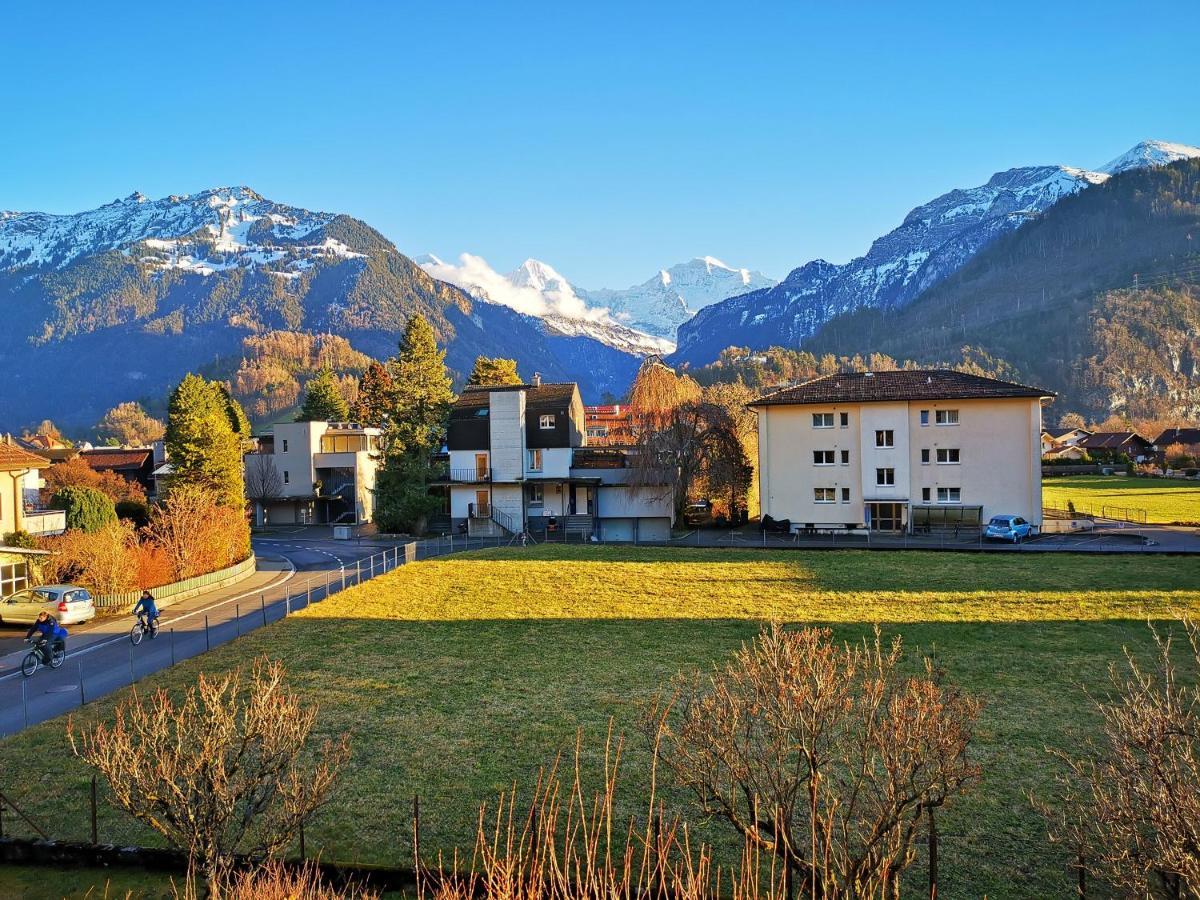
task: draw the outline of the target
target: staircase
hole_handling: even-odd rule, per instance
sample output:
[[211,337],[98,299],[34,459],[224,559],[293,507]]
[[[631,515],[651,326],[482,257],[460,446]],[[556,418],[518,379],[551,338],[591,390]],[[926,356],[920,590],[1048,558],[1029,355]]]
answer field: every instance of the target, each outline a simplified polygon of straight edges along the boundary
[[439,514],[431,517],[427,520],[426,530],[427,534],[435,536],[450,534],[453,529],[451,516],[448,514]]
[[585,541],[590,539],[593,532],[593,517],[589,515],[570,515],[565,518],[563,526],[564,539],[576,538]]

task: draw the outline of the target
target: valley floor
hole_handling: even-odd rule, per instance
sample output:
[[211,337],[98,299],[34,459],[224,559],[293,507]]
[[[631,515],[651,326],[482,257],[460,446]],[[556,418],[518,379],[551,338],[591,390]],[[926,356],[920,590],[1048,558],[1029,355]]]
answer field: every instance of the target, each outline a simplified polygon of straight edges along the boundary
[[[901,633],[911,653],[934,654],[951,679],[985,701],[975,750],[985,772],[983,783],[939,819],[944,896],[1062,897],[1069,889],[1062,853],[1045,843],[1043,824],[1026,797],[1050,786],[1056,767],[1046,747],[1076,748],[1096,724],[1082,687],[1100,687],[1124,646],[1148,650],[1147,620],[1200,611],[1200,569],[1187,557],[795,551],[777,552],[665,548],[541,546],[470,553],[403,567],[155,677],[172,692],[186,688],[200,671],[222,671],[263,652],[286,661],[293,686],[320,708],[318,727],[323,736],[350,732],[354,750],[333,802],[307,828],[307,846],[327,860],[404,866],[411,857],[410,809],[414,793],[421,796],[423,854],[472,849],[479,806],[516,784],[528,794],[538,771],[582,737],[584,772],[598,788],[608,723],[627,739],[618,809],[622,817],[642,814],[649,756],[635,724],[646,703],[676,672],[707,668],[753,637],[763,619],[828,623],[838,639],[861,639],[879,622],[886,636]],[[87,838],[87,773],[70,759],[62,720],[54,720],[0,744],[0,788],[57,838]],[[120,814],[101,809],[101,841],[152,844],[156,839]],[[729,861],[734,842],[720,823],[701,823],[682,793],[666,796]],[[87,723],[112,716],[113,699],[92,704],[77,717]]]

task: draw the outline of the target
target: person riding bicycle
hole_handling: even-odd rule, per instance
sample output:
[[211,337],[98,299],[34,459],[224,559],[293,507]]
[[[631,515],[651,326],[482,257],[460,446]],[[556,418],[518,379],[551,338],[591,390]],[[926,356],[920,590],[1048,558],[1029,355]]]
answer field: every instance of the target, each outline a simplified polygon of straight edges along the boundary
[[159,615],[154,598],[148,590],[144,590],[141,596],[135,605],[133,612],[137,617],[139,623],[144,628],[148,628],[151,622],[157,619]]
[[36,631],[40,634],[34,645],[40,650],[45,662],[49,664],[51,657],[51,648],[61,648],[65,653],[65,645],[68,634],[67,630],[61,626],[53,616],[44,610],[38,613],[37,618],[27,632],[25,639],[30,640]]

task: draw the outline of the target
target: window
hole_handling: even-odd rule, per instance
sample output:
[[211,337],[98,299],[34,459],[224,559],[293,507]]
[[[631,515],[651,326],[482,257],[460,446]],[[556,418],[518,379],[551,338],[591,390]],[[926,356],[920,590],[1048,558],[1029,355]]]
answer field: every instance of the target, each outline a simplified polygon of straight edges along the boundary
[[840,426],[843,428],[847,428],[849,424],[849,414],[846,412],[840,412]]
[[288,470],[283,470],[283,484],[290,484],[290,474]]
[[927,447],[921,450],[921,463],[924,465],[928,465],[930,462],[930,451]]
[[956,448],[937,448],[937,460],[938,464],[959,464],[960,460],[960,450]]
[[822,466],[835,464],[835,451],[831,450],[816,450],[812,452],[814,465]]
[[830,428],[834,427],[834,413],[813,413],[812,418],[813,428]]
[[935,418],[936,424],[940,426],[947,425],[959,425],[959,411],[956,409],[946,409],[944,410],[937,410]]
[[841,503],[850,503],[850,488],[844,486],[841,490]]
[[836,503],[836,489],[831,487],[814,488],[814,502],[819,504]]
[[8,596],[28,587],[28,568],[25,562],[0,565],[0,596]]
[[878,448],[890,448],[894,447],[894,430],[875,430],[875,446]]
[[922,489],[922,502],[929,502],[931,499],[931,489],[927,487]]
[[531,505],[542,505],[544,501],[544,485],[540,483],[528,485],[529,491],[529,501]]
[[286,438],[282,440],[282,452],[288,452],[288,441]]
[[1021,517],[1017,517],[1012,521],[1016,525],[1022,525],[1027,524],[1025,520]]
[[929,410],[920,410],[920,426],[929,426]]
[[542,471],[543,465],[543,451],[540,449],[533,449],[528,451],[528,469],[532,472],[538,472]]
[[539,417],[539,428],[542,430],[551,430],[555,428],[556,418],[554,414],[544,414]]
[[849,459],[850,455],[849,450],[841,450],[841,465],[849,465]]
[[326,432],[321,438],[321,451],[328,453],[352,453],[367,450],[367,442],[366,435],[360,434],[339,434]]
[[876,482],[877,486],[894,486],[895,482],[895,473],[894,468],[876,468]]
[[961,489],[956,487],[939,487],[937,490],[938,503],[956,504],[961,502]]

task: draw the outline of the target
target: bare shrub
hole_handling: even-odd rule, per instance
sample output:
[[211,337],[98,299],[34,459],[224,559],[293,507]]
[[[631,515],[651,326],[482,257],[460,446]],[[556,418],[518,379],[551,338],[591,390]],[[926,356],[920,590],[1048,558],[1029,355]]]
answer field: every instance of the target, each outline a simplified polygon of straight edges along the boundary
[[1085,873],[1138,897],[1200,897],[1200,683],[1200,628],[1189,618],[1182,622],[1187,641],[1186,672],[1180,672],[1172,658],[1172,639],[1152,630],[1157,653],[1152,669],[1147,669],[1126,650],[1126,667],[1110,666],[1111,686],[1107,696],[1092,699],[1101,717],[1100,742],[1089,742],[1082,755],[1056,753],[1066,764],[1055,799],[1034,798],[1035,805],[1048,817],[1051,841],[1068,847],[1079,874],[1082,893]]
[[727,820],[750,846],[779,858],[788,889],[827,899],[899,896],[901,873],[915,860],[915,841],[931,821],[931,812],[964,791],[980,775],[968,752],[980,704],[943,684],[927,659],[923,675],[906,675],[901,671],[902,647],[899,637],[885,650],[877,629],[874,642],[838,646],[827,628],[789,630],[773,624],[705,679],[698,676],[680,681],[675,692],[648,709],[644,724],[669,772],[695,795],[703,812]]
[[211,897],[223,896],[237,853],[264,860],[287,848],[300,824],[327,801],[338,770],[349,755],[348,741],[326,742],[313,761],[302,759],[317,713],[286,688],[282,664],[257,659],[247,680],[240,669],[217,679],[201,675],[179,704],[161,689],[147,699],[136,693],[117,707],[114,722],[77,732],[72,722],[67,728],[73,752],[108,781],[112,804],[141,821],[187,853],[192,866],[202,874]]
[[249,530],[242,511],[218,504],[216,496],[210,491],[197,485],[182,484],[176,486],[167,499],[153,509],[150,523],[146,530],[147,538],[159,547],[169,558],[174,578],[180,580],[225,568],[245,558],[249,551]]
[[137,588],[137,542],[133,526],[128,521],[116,521],[90,532],[72,528],[61,535],[42,539],[40,545],[54,554],[45,558],[41,565],[41,577],[48,583],[69,583],[81,585],[98,595],[125,592]]
[[[285,865],[277,861],[271,861],[262,866],[236,872],[230,878],[223,896],[228,900],[378,900],[378,893],[359,887],[335,888],[322,879],[319,869],[312,863],[297,867]],[[173,892],[174,900],[195,900],[200,895],[193,880],[183,882],[182,890],[177,886]]]

